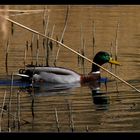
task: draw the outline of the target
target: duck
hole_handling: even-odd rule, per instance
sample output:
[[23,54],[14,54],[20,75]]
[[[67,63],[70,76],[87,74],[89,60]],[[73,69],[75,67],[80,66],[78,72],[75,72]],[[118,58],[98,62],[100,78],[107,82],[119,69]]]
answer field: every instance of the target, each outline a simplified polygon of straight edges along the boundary
[[[19,72],[19,76],[20,76],[25,80],[31,80],[34,82],[44,82],[51,83],[64,84],[77,83],[77,82],[82,84],[85,83],[93,81],[100,79],[100,67],[94,64],[92,64],[92,66],[91,70],[87,75],[81,74],[71,69],[66,68],[62,67],[44,66],[37,66],[29,65],[25,68],[27,69],[20,69]],[[106,63],[110,63],[112,64],[119,65],[121,64],[117,61],[113,60],[111,56],[107,52],[103,51],[99,51],[98,54],[97,52],[95,56],[92,61],[101,66],[102,65]]]

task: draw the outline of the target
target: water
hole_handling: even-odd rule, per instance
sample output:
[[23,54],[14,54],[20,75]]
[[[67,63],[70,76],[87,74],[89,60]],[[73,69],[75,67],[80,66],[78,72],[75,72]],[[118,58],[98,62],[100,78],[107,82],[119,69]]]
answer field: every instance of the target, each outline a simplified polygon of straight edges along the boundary
[[[101,71],[101,75],[108,78],[107,86],[102,82],[99,90],[93,90],[92,86],[81,86],[77,84],[71,85],[38,85],[34,88],[28,87],[27,83],[17,83],[19,76],[13,76],[13,86],[11,89],[11,73],[18,73],[19,69],[24,68],[24,51],[28,40],[29,46],[32,39],[32,33],[14,25],[13,36],[11,33],[11,25],[9,22],[8,38],[9,36],[8,65],[8,76],[6,76],[5,63],[5,59],[6,41],[0,40],[0,52],[1,50],[0,61],[1,69],[0,73],[1,81],[7,81],[4,83],[0,83],[0,103],[2,108],[4,96],[5,94],[5,109],[7,109],[9,102],[10,93],[12,93],[10,113],[9,131],[20,132],[83,132],[115,132],[113,131],[139,132],[140,128],[139,120],[140,112],[140,94],[120,81],[118,81],[116,87],[116,80],[111,76],[102,70]],[[140,62],[140,49],[139,44],[140,30],[139,25],[140,27],[140,6],[115,6],[81,5],[71,5],[69,13],[67,27],[64,36],[64,44],[77,51],[82,48],[81,45],[81,36],[83,36],[85,44],[85,56],[92,60],[94,54],[100,50],[110,52],[112,46],[113,58],[115,54],[115,38],[117,26],[119,22],[118,37],[118,61],[123,65],[117,67],[116,74],[140,90],[140,74],[139,70]],[[56,5],[46,7],[49,9],[49,17],[48,32],[51,33],[55,23],[53,38],[58,38],[60,40],[65,21],[67,6]],[[91,69],[91,64],[85,60],[84,68],[78,62],[78,56],[61,47],[59,56],[56,65],[63,67],[70,68],[80,73],[88,73]],[[38,31],[44,34],[43,25],[43,12],[24,14],[19,14],[10,12],[10,18],[20,23]],[[28,49],[25,63],[30,64],[33,58],[34,65],[36,61],[37,36],[34,36],[33,51],[33,56],[32,58],[30,46]],[[44,56],[43,43],[42,37],[39,37],[39,58],[37,63],[45,65],[46,63]],[[1,130],[4,132],[8,132],[8,110],[6,110],[3,115],[1,125]],[[11,4],[10,9],[24,9],[33,10],[44,9],[44,6],[40,5],[28,6],[12,6]],[[50,52],[49,65],[53,66],[54,59],[57,49],[57,45],[54,43],[52,52]],[[95,27],[95,52],[93,52],[93,20]],[[105,63],[104,67],[111,70],[111,66]],[[112,67],[112,72],[115,73],[115,66]],[[13,117],[14,114],[17,117]]]

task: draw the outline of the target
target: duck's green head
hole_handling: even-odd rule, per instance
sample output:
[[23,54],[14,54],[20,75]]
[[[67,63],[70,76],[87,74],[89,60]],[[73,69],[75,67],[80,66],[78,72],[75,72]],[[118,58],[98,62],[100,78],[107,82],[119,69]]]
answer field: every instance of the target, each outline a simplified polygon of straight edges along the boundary
[[[117,61],[113,60],[111,56],[106,52],[102,51],[101,51],[97,53],[94,58],[93,61],[94,62],[100,65],[102,65],[106,63],[111,63],[112,64],[119,65],[121,64]],[[99,71],[100,68],[97,66],[93,64],[92,67],[92,72]]]

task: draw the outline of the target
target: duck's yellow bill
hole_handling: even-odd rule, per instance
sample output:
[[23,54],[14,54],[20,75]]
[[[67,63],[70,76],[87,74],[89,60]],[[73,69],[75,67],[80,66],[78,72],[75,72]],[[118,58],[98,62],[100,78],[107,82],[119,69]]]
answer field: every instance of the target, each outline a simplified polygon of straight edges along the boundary
[[120,64],[119,62],[114,60],[111,58],[110,57],[109,63],[117,65],[121,65]]

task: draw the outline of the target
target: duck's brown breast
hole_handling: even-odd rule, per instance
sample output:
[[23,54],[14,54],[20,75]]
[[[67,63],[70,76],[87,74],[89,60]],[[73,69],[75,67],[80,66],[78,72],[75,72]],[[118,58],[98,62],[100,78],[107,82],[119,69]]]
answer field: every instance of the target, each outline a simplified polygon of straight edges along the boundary
[[87,75],[81,75],[81,83],[86,83],[99,80],[100,78],[100,73],[94,73],[96,74],[90,73]]

